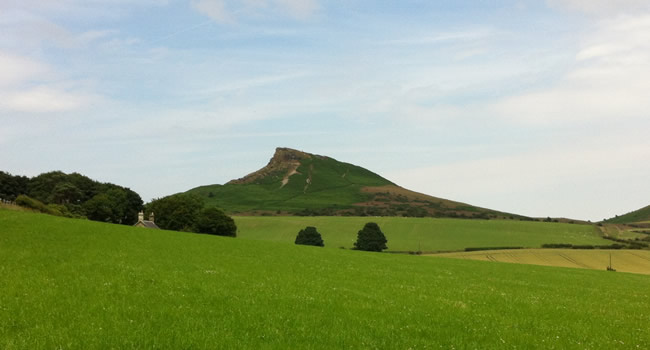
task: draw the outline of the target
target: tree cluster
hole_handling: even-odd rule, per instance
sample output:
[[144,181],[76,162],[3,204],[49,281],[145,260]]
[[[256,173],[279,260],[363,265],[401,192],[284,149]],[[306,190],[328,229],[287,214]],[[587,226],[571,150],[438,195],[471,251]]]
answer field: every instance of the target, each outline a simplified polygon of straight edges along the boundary
[[[358,233],[357,240],[354,244],[354,249],[357,250],[381,252],[382,250],[387,249],[387,240],[384,234],[376,223],[368,222]],[[295,244],[302,245],[310,245],[323,247],[324,243],[320,234],[315,227],[308,226],[304,229],[300,230],[295,240]]]
[[156,215],[156,224],[161,228],[171,230],[210,234],[224,236],[236,237],[237,228],[233,219],[218,208],[212,207],[204,207],[204,203],[202,198],[193,194],[177,194],[153,200],[146,205],[146,212],[154,212]]
[[91,220],[131,225],[137,221],[137,213],[142,209],[143,201],[137,193],[127,188],[109,183],[101,183],[77,173],[66,174],[60,171],[53,171],[30,178],[23,176],[14,176],[4,172],[0,172],[0,198],[14,200],[20,205],[51,214],[72,217],[86,217]]

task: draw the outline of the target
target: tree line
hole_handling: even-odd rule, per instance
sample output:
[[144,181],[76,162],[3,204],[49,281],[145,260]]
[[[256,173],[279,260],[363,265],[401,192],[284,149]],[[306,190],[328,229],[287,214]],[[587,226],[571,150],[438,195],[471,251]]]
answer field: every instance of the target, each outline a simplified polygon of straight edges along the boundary
[[128,188],[109,183],[98,182],[78,173],[67,174],[61,171],[46,172],[31,178],[24,176],[12,175],[6,172],[0,171],[0,198],[14,202],[18,205],[54,215],[81,218],[87,218],[91,220],[130,225],[137,223],[137,213],[143,208],[143,201],[137,193]]

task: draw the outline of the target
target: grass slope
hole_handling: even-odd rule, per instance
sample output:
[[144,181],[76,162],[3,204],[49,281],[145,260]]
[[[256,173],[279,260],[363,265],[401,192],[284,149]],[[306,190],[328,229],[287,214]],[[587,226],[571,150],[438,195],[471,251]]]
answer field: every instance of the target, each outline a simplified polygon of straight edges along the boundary
[[650,221],[650,205],[645,207],[637,210],[626,214],[605,220],[606,223],[620,224],[641,223],[645,222]]
[[508,264],[490,264],[474,261],[359,252],[142,229],[12,211],[0,210],[0,349],[74,348],[79,349],[135,348],[232,349],[317,349],[348,348],[417,349],[432,348],[481,349],[524,348],[529,349],[650,348],[650,336],[646,326],[650,320],[650,276]]
[[308,158],[299,159],[300,164],[284,186],[282,181],[287,173],[281,170],[271,172],[242,183],[231,183],[223,185],[211,185],[199,187],[188,191],[203,197],[208,205],[213,205],[232,211],[251,211],[255,210],[274,211],[279,210],[293,212],[305,209],[311,209],[333,207],[341,209],[350,207],[355,203],[366,201],[371,197],[361,191],[362,187],[391,185],[391,182],[372,172],[354,165],[337,161],[327,157],[308,155]]
[[466,252],[435,254],[434,256],[477,260],[539,265],[565,267],[605,270],[609,265],[610,253],[612,260],[612,264],[615,269],[620,272],[630,272],[635,273],[650,274],[650,251],[632,250],[588,250],[566,249],[523,249],[521,250],[505,250],[474,252]]
[[245,217],[235,217],[239,237],[247,239],[266,240],[293,243],[299,230],[307,226],[315,226],[321,234],[327,247],[340,247],[351,248],[358,232],[366,222],[377,222],[388,239],[388,246],[390,251],[447,251],[462,250],[468,247],[490,247],[517,246],[534,248],[546,243],[567,243],[574,244],[607,245],[613,242],[601,238],[599,232],[594,226],[588,225],[536,222],[508,220],[477,220],[383,217]]
[[360,215],[364,214],[387,216],[416,216],[457,217],[462,216],[480,218],[517,216],[422,194],[407,190],[364,168],[323,156],[315,155],[285,148],[278,148],[267,166],[241,179],[234,180],[224,185],[210,185],[198,187],[186,192],[202,196],[207,205],[219,207],[231,213],[284,215],[288,214],[321,215]]

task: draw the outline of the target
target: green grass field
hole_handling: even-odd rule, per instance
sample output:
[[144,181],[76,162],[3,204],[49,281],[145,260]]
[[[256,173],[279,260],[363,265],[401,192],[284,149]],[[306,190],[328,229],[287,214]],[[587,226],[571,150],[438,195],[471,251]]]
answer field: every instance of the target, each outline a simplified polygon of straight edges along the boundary
[[641,223],[650,220],[650,205],[645,207],[637,210],[623,215],[608,219],[604,222],[616,224],[635,223]]
[[564,267],[582,268],[604,270],[609,266],[611,254],[612,265],[618,272],[626,272],[650,274],[650,251],[644,250],[590,250],[568,249],[522,249],[518,250],[503,250],[449,253],[436,254],[432,256],[489,261]]
[[650,333],[646,330],[650,319],[650,277],[644,275],[485,262],[297,246],[288,244],[144,229],[0,209],[0,349],[54,349],[161,348],[184,349],[495,349],[511,348],[540,349],[650,349]]
[[323,237],[326,247],[352,247],[358,232],[366,222],[373,221],[378,223],[388,239],[388,251],[415,251],[420,250],[425,252],[462,250],[468,247],[492,247],[517,246],[534,248],[546,243],[560,243],[602,245],[608,245],[613,242],[601,238],[599,232],[594,226],[586,225],[505,220],[472,220],[388,217],[235,217],[238,228],[238,236],[245,239],[266,240],[293,243],[299,230],[307,226],[315,226]]

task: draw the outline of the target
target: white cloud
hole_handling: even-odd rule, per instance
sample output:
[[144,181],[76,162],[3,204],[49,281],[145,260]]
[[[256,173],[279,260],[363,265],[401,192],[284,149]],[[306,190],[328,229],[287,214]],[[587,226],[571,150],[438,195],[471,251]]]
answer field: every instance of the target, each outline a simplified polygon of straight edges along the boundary
[[56,82],[58,75],[52,67],[32,59],[16,55],[0,52],[0,110],[19,112],[38,113],[67,111],[79,109],[99,99],[90,93],[81,91],[74,88],[73,83],[67,82],[65,86]]
[[592,15],[607,16],[613,16],[625,13],[637,13],[640,11],[650,11],[650,3],[646,0],[547,0],[547,2],[551,7],[569,11],[575,11],[585,13]]
[[553,87],[506,98],[489,107],[490,113],[515,121],[545,124],[572,121],[599,121],[647,118],[650,110],[650,16],[624,16],[614,20],[601,21],[597,29],[583,40],[583,46],[577,53],[573,69],[569,71],[561,81]]
[[317,0],[192,0],[192,7],[201,13],[220,23],[232,23],[242,17],[256,17],[274,15],[287,15],[295,19],[304,20],[312,16],[319,8],[319,4]]
[[31,79],[38,78],[49,70],[45,65],[28,58],[21,57],[16,55],[0,52],[0,87],[20,84]]
[[287,10],[294,18],[305,19],[309,17],[318,10],[319,6],[317,0],[274,0],[277,4]]
[[225,0],[198,0],[192,2],[192,6],[197,10],[202,13],[214,20],[221,23],[227,23],[232,21],[231,15],[226,8]]
[[17,91],[13,91],[6,93],[0,92],[1,99],[0,102],[0,110],[3,109],[17,112],[40,113],[69,111],[78,109],[84,107],[90,103],[93,98],[77,93],[69,92],[65,90],[46,86],[39,86],[31,88]]

